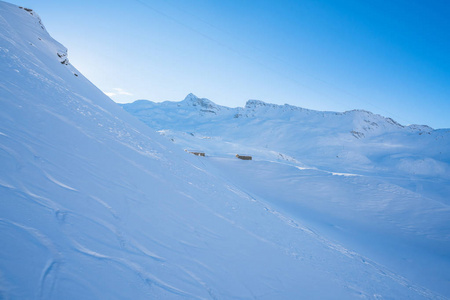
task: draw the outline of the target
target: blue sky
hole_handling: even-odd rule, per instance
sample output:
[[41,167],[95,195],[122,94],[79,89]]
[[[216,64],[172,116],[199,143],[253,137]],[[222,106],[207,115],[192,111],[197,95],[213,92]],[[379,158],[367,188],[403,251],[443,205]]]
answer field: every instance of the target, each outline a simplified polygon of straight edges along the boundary
[[50,34],[69,49],[69,59],[82,73],[117,102],[130,102],[139,99],[180,101],[190,92],[226,106],[243,106],[248,98],[281,104],[286,103],[312,109],[339,111],[363,109],[391,117],[403,124],[426,124],[436,128],[450,128],[450,4],[446,1],[371,1],[334,0],[324,1],[271,1],[231,0],[225,1],[183,0],[63,1],[14,0],[13,3],[35,9],[40,15]]

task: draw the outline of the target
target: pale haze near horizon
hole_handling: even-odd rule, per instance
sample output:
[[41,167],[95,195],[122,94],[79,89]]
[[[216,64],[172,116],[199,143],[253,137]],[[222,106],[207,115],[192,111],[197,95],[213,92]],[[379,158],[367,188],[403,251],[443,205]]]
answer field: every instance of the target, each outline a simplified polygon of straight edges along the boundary
[[143,99],[155,101],[180,101],[190,92],[220,104],[233,107],[243,106],[249,98],[280,104],[286,103],[312,109],[338,111],[364,109],[392,118],[405,125],[414,123],[430,125],[435,128],[450,128],[450,44],[449,5],[438,1],[423,3],[366,1],[362,3],[355,1],[205,1],[197,0],[186,2],[176,0],[158,1],[86,1],[68,2],[23,0],[10,2],[35,9],[40,16],[51,35],[69,49],[69,59],[84,75],[117,102],[123,103]]

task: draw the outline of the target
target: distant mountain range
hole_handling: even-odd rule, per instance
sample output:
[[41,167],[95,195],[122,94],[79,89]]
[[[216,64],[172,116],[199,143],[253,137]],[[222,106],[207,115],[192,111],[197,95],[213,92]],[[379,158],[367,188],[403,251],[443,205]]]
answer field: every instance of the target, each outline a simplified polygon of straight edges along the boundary
[[182,101],[158,103],[142,100],[122,105],[124,109],[184,148],[193,148],[202,150],[213,156],[229,156],[240,152],[251,154],[257,159],[286,160],[302,166],[319,167],[338,172],[355,172],[363,174],[377,172],[450,178],[450,129],[441,129],[435,130],[425,125],[415,125],[403,126],[391,119],[362,110],[354,110],[341,113],[315,111],[289,105],[275,105],[256,100],[249,100],[244,107],[232,108],[218,105],[209,100],[190,94]]

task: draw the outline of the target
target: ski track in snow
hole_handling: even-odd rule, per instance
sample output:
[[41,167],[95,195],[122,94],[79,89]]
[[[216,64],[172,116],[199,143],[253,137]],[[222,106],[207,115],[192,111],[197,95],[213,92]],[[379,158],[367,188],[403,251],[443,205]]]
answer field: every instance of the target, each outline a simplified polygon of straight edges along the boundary
[[[316,240],[330,249],[338,252],[345,256],[360,262],[371,267],[379,276],[387,278],[429,299],[445,299],[445,297],[436,294],[430,290],[420,286],[412,284],[405,278],[390,271],[385,267],[378,264],[363,256],[321,236],[306,226],[300,224],[298,220],[296,221],[286,216],[269,206],[263,201],[258,200],[242,191],[237,192],[235,188],[228,186],[229,190],[253,202],[255,202],[265,210],[279,219],[289,226],[306,233]],[[251,232],[240,226],[233,221],[216,212],[188,195],[180,193],[189,198],[211,212],[216,216],[228,222],[237,228],[245,232],[255,238],[274,247],[280,248],[285,253],[295,259],[305,259],[300,255],[301,251],[285,248]],[[368,294],[357,288],[348,286],[348,288],[356,291],[367,298],[371,298],[371,295]],[[342,278],[341,283],[343,286],[347,286],[347,283]]]
[[[269,207],[266,203],[257,200],[247,194],[247,198],[257,202],[264,207],[264,209],[272,214],[289,226],[302,231],[308,234],[312,237],[317,240],[330,249],[338,252],[348,257],[359,261],[371,267],[379,276],[386,277],[411,290],[429,299],[445,299],[445,297],[438,295],[427,289],[413,284],[405,278],[390,271],[385,267],[378,264],[363,256],[321,236],[306,226],[299,224],[299,221],[296,221]],[[299,260],[299,254],[290,250],[285,248],[284,252]],[[370,296],[359,289],[355,289],[368,298],[370,298]],[[341,284],[346,285],[346,281],[342,281]]]
[[[318,234],[316,232],[304,225],[299,225],[299,220],[295,221],[272,208],[263,201],[259,201],[243,191],[228,185],[227,188],[234,193],[253,202],[257,202],[266,210],[290,226],[308,234],[312,237],[317,240],[330,249],[338,252],[352,259],[359,261],[364,264],[370,266],[379,276],[387,278],[429,299],[446,299],[442,296],[437,294],[426,288],[412,283],[405,278],[389,270],[385,267],[354,251],[352,251],[335,242],[333,242]],[[302,251],[292,251],[292,249],[283,248],[253,233],[248,231],[222,215],[214,211],[212,211],[217,217],[221,218],[263,242],[279,247],[287,254],[297,259],[302,259],[301,255],[298,254]],[[345,173],[338,173],[312,168],[299,167],[294,165],[294,167],[302,171],[305,170],[312,170],[321,172],[332,175],[338,175],[346,177],[350,177],[361,176],[361,175]],[[348,288],[356,291],[366,297],[370,298],[371,296],[357,288],[348,286]],[[267,162],[280,164],[280,162],[272,161]],[[345,281],[342,280],[342,285],[348,285]],[[185,196],[190,198],[195,201],[196,200],[186,194]],[[285,165],[292,166],[291,164],[281,163]],[[398,192],[397,188],[394,192]]]
[[227,222],[233,226],[243,231],[249,235],[265,243],[269,244],[274,245],[274,244],[262,237],[258,235],[257,235],[243,227],[238,224],[234,221],[230,219],[219,213],[207,206],[203,203],[188,195],[183,192],[178,192],[182,195],[190,199],[206,210],[210,212],[217,217]]

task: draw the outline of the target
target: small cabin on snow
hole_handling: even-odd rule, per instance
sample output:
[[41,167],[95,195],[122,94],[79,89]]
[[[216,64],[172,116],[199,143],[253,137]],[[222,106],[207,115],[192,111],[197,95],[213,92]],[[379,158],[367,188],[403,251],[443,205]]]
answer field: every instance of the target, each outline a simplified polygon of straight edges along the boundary
[[236,154],[236,157],[243,160],[252,160],[252,156],[246,155],[242,155]]
[[192,150],[184,150],[187,152],[197,156],[205,157],[205,153],[200,151]]

